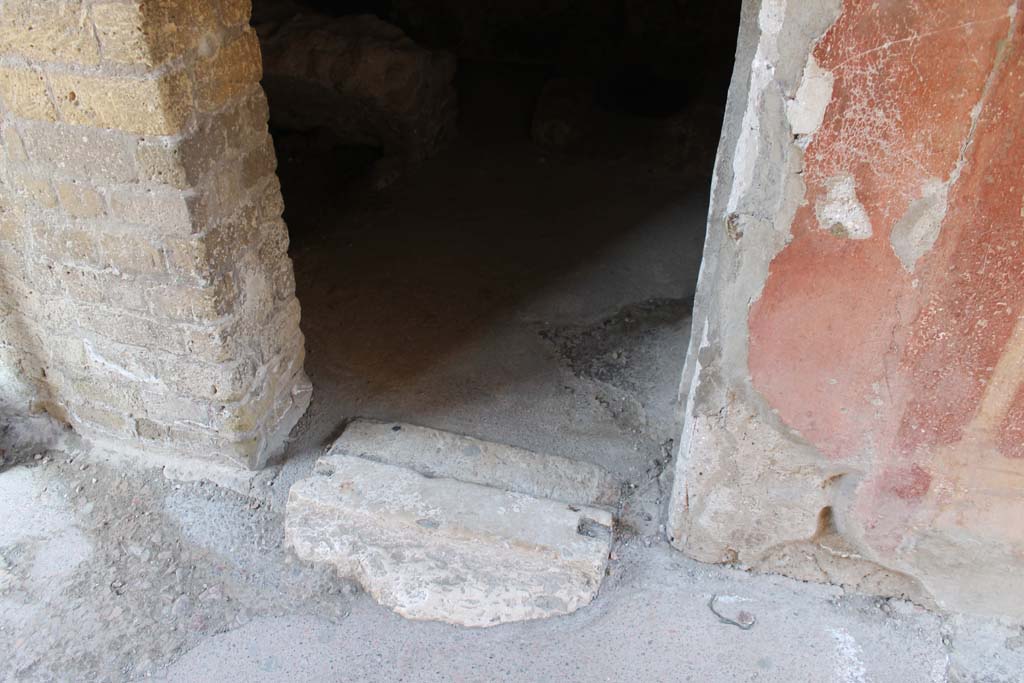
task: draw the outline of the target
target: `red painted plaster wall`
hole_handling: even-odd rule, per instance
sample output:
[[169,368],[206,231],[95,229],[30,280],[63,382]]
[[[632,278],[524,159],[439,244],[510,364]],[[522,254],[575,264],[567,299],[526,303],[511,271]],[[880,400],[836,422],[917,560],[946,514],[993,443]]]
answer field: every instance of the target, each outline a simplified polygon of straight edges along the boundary
[[[921,522],[953,526],[1024,543],[1024,462],[1024,21],[1011,22],[1011,0],[973,0],[969,2],[905,2],[901,0],[845,0],[842,14],[814,50],[817,63],[834,76],[833,98],[805,155],[806,200],[792,224],[792,241],[774,260],[761,297],[751,309],[749,369],[754,384],[781,418],[831,459],[869,474],[859,487],[856,514],[869,542],[879,549],[894,548]],[[893,228],[930,186],[946,184],[948,201],[937,240],[910,269],[897,256],[890,241]],[[871,222],[871,236],[860,240],[824,225],[816,212],[836,177],[852,179],[857,199]]]

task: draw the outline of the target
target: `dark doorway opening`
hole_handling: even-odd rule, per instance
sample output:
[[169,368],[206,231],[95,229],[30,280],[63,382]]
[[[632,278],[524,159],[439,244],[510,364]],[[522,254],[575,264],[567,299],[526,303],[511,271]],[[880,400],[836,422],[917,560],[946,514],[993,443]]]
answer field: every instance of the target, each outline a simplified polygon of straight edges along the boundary
[[[326,432],[351,416],[406,421],[593,462],[642,489],[661,474],[679,429],[677,391],[689,335],[691,305],[701,258],[709,185],[735,47],[740,2],[643,1],[377,0],[350,2],[256,0],[253,17],[264,49],[265,77],[307,346],[307,370],[316,388],[309,418]],[[657,519],[655,497],[636,504],[649,509],[637,519]]]

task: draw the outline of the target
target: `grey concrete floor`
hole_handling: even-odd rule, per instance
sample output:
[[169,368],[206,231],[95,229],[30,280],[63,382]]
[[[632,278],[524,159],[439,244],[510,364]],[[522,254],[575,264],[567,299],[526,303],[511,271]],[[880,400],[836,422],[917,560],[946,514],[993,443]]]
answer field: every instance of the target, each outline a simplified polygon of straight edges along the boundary
[[[268,681],[294,680],[386,681],[832,681],[847,683],[867,681],[945,681],[949,658],[941,639],[939,619],[911,605],[879,603],[862,597],[844,595],[838,588],[805,585],[770,577],[749,577],[739,572],[699,566],[664,548],[630,551],[625,570],[611,579],[599,603],[570,617],[492,629],[467,631],[441,624],[408,622],[362,600],[341,624],[300,616],[255,621],[238,630],[208,639],[169,668],[168,681],[225,680]],[[706,604],[717,594],[716,608],[726,612],[743,608],[757,619],[748,631],[718,621]]]
[[[1018,624],[933,613],[903,601],[878,599],[824,586],[693,562],[658,540],[628,535],[617,544],[605,584],[593,604],[568,617],[481,629],[462,629],[438,623],[407,621],[382,608],[347,582],[292,560],[282,545],[282,516],[270,492],[281,483],[268,476],[245,496],[209,483],[170,481],[155,470],[115,470],[84,455],[57,461],[53,455],[0,473],[0,514],[5,521],[0,541],[0,679],[15,681],[395,681],[686,681],[1019,681],[1024,670],[1024,633]],[[718,615],[752,626],[746,630],[721,620],[709,605],[713,597]]]
[[[466,118],[459,143],[378,194],[347,192],[330,153],[291,157],[282,145],[282,170],[314,397],[282,463],[249,480],[235,480],[230,487],[168,479],[155,470],[112,467],[92,452],[52,453],[0,473],[0,519],[17,521],[0,527],[0,677],[5,680],[338,681],[686,681],[1024,681],[1024,632],[1019,625],[929,612],[911,604],[690,561],[666,545],[659,529],[666,482],[662,474],[679,426],[676,393],[688,336],[689,305],[698,272],[708,190],[705,178],[613,160],[555,157],[529,145],[523,138],[529,106],[516,81],[482,79],[466,92]],[[347,419],[358,416],[416,423],[597,463],[630,484],[608,578],[594,604],[568,617],[476,630],[401,620],[331,573],[296,562],[283,546],[283,504],[289,485],[305,475]],[[747,631],[721,620],[708,606],[714,596],[719,614],[752,625]]]

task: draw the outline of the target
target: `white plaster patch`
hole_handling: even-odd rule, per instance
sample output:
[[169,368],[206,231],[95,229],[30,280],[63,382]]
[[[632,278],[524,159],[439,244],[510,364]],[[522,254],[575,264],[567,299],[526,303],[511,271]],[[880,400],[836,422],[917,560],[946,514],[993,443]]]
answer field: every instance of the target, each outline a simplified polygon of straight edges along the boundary
[[160,379],[151,375],[134,372],[113,362],[102,356],[92,345],[88,340],[83,340],[83,345],[90,360],[94,362],[95,364],[127,379],[134,382],[150,384],[161,384]]
[[856,193],[855,180],[851,175],[845,174],[832,177],[825,183],[827,195],[816,204],[816,213],[820,228],[838,236],[857,240],[870,238],[873,232],[870,220]]
[[923,185],[920,198],[911,203],[903,217],[894,225],[890,237],[891,246],[907,272],[913,272],[918,260],[933,247],[938,237],[947,211],[948,185],[937,178],[928,181]]
[[734,180],[727,205],[728,213],[735,212],[741,198],[745,196],[754,179],[760,148],[761,129],[758,113],[764,92],[774,78],[774,64],[778,56],[778,35],[785,19],[787,0],[764,0],[757,19],[761,34],[751,68],[750,83],[747,104],[742,121],[741,130],[733,157],[733,168]]
[[[686,418],[677,453],[677,460],[689,452],[690,437],[692,437],[693,429],[692,421],[688,418],[693,415],[695,389],[699,381],[700,374],[703,366],[700,360],[700,354],[702,350],[710,346],[709,335],[709,318],[705,316],[699,342],[687,352],[692,355],[693,368],[689,383],[687,383],[685,373],[681,381],[678,396],[680,402],[685,401],[685,414]],[[702,260],[701,273],[703,275],[706,260]]]
[[749,602],[753,601],[749,598],[736,595],[718,595],[716,598],[716,602],[724,604],[734,604],[739,603]]
[[760,9],[758,20],[759,26],[762,32],[775,36],[782,31],[784,23],[787,3],[786,0],[769,0],[763,3]]
[[866,683],[866,668],[861,658],[862,649],[853,637],[843,628],[831,628],[830,632],[835,642],[836,649],[835,656],[835,680],[839,683]]
[[808,59],[801,82],[794,98],[786,102],[786,113],[793,135],[804,137],[801,141],[802,147],[806,145],[821,126],[827,108],[832,99],[834,82],[834,75],[829,71],[821,68],[817,63],[812,52]]

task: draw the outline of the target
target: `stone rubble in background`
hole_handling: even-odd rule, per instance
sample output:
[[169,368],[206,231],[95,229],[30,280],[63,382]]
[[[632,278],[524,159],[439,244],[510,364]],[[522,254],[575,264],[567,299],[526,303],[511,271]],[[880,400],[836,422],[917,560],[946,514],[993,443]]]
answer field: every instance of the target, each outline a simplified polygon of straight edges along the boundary
[[[616,107],[616,101],[628,101],[636,84],[626,76],[610,81],[564,78],[553,78],[546,83],[539,97],[531,122],[531,136],[537,144],[551,151],[595,159],[627,160],[672,168],[694,175],[705,176],[713,164],[718,139],[700,135],[700,131],[714,128],[722,116],[722,108],[712,100],[684,95],[674,102],[671,97],[658,102],[668,84],[651,83],[639,93],[648,97],[653,111],[632,112]],[[675,84],[682,90],[686,86]]]
[[265,72],[264,85],[271,103],[273,125],[286,129],[306,131],[322,128],[330,130],[339,144],[368,146],[380,149],[383,156],[407,163],[423,160],[437,152],[456,130],[457,98],[454,86],[455,58],[451,53],[423,49],[396,27],[371,15],[336,17],[302,13],[279,24],[271,23],[260,24]]

